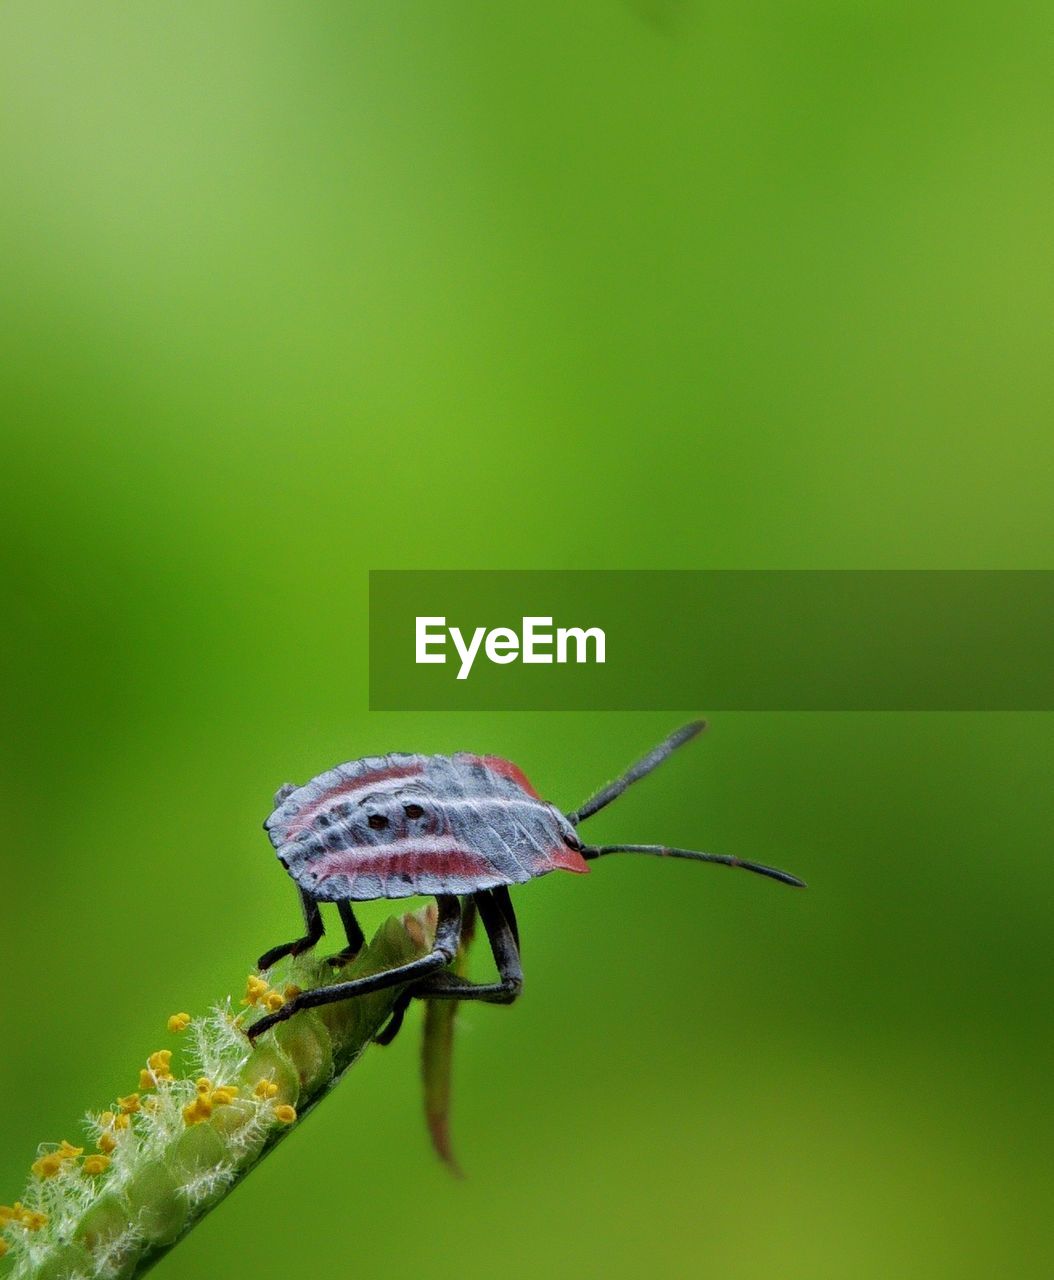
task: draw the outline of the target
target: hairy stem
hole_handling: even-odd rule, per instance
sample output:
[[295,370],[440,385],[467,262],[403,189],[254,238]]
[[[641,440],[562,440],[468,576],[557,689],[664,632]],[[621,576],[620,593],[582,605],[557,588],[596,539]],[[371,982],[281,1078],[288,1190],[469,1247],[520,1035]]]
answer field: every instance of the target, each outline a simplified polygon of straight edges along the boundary
[[107,1111],[88,1114],[86,1147],[65,1143],[42,1146],[22,1201],[0,1207],[0,1252],[9,1254],[11,1280],[130,1280],[143,1275],[244,1179],[337,1083],[385,1023],[402,988],[396,987],[300,1013],[250,1045],[244,1027],[291,995],[291,986],[303,990],[392,968],[428,952],[433,921],[427,912],[388,918],[362,953],[336,972],[327,962],[303,957],[291,963],[283,991],[256,975],[249,977],[243,1011],[235,1013],[230,998],[202,1019],[178,1013],[169,1019],[169,1032],[183,1043],[183,1051],[156,1050],[141,1071],[138,1092],[117,1099]]

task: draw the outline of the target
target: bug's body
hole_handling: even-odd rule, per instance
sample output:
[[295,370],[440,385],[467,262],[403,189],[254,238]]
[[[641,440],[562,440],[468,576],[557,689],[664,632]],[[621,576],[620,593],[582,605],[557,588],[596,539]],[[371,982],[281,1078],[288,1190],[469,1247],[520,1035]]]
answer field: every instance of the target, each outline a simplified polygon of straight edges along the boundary
[[[611,802],[703,729],[701,721],[680,729],[577,810],[566,814],[540,798],[518,766],[496,756],[395,754],[343,763],[300,787],[288,784],[275,796],[275,808],[265,825],[279,858],[298,886],[307,926],[306,935],[269,951],[258,961],[261,969],[316,944],[325,931],[318,903],[336,901],[349,942],[340,960],[356,953],[364,940],[351,903],[419,894],[436,895],[439,909],[432,952],[396,969],[299,993],[248,1029],[252,1040],[301,1009],[402,985],[391,1022],[378,1039],[386,1043],[396,1034],[411,998],[474,1000],[509,1004],[523,988],[518,929],[508,887],[559,869],[585,873],[591,860],[621,851],[734,865],[796,886],[803,883],[785,872],[730,856],[656,845],[584,845],[576,827]],[[497,982],[476,983],[449,971],[462,935],[462,896],[480,914],[500,976]]]
[[342,764],[288,794],[264,824],[281,860],[300,888],[318,901],[394,899],[415,895],[463,895],[525,881],[557,869],[588,872],[575,829],[557,808],[541,799],[518,767],[505,760],[462,753],[451,756],[394,754]]

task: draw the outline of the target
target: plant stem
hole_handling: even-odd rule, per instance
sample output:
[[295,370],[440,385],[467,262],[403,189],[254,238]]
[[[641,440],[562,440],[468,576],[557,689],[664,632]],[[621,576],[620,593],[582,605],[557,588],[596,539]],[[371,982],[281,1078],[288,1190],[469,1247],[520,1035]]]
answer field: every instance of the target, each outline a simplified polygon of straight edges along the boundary
[[[81,1158],[81,1150],[68,1144],[42,1153],[22,1202],[0,1208],[1,1239],[10,1250],[12,1280],[134,1280],[143,1275],[235,1188],[332,1090],[386,1022],[403,987],[393,987],[350,1000],[302,1012],[267,1033],[253,1047],[244,1032],[256,1009],[234,1016],[229,999],[203,1019],[174,1015],[169,1028],[188,1038],[184,1071],[173,1071],[170,1051],[155,1052],[141,1075],[141,1090],[89,1119],[88,1130],[102,1154]],[[328,962],[303,957],[290,963],[288,979],[303,990],[392,968],[428,952],[433,924],[427,911],[386,920],[369,944],[352,962],[336,972]],[[250,977],[246,998],[266,1009],[284,997],[260,977]]]

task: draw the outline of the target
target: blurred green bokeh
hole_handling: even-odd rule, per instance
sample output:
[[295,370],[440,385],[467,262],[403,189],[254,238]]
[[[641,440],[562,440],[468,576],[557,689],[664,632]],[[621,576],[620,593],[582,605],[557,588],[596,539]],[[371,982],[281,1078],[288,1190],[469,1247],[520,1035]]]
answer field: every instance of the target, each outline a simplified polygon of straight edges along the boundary
[[[573,4],[60,5],[8,0],[0,12],[3,288],[0,293],[5,823],[0,904],[0,1200],[17,1196],[37,1142],[76,1136],[76,1116],[128,1090],[173,1009],[199,1010],[243,981],[248,961],[295,926],[295,898],[259,828],[275,786],[371,751],[485,749],[519,760],[545,795],[570,806],[673,726],[670,715],[366,715],[367,567],[1052,567],[1053,260],[1051,254],[1054,27],[1039,4],[698,3],[657,0]],[[708,737],[596,821],[596,836],[700,844],[787,866],[811,881],[806,895],[713,868],[616,859],[586,879],[554,876],[519,891],[528,991],[515,1009],[466,1009],[458,1047],[455,1137],[468,1181],[451,1181],[426,1148],[417,1079],[419,1013],[391,1050],[373,1052],[298,1134],[163,1264],[164,1276],[342,1277],[439,1266],[465,1277],[695,1275],[722,1279],[1051,1276],[1052,720],[1044,715],[724,715]]]

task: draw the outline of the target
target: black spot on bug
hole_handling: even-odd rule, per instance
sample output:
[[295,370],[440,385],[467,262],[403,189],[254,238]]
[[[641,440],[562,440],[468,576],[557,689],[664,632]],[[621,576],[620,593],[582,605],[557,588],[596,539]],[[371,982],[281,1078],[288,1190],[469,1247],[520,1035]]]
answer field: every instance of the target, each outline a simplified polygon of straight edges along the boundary
[[424,812],[423,808],[417,804],[409,804],[404,807],[404,812],[407,818],[414,819],[420,818]]
[[369,815],[368,822],[368,826],[374,830],[382,830],[388,827],[388,820],[385,816],[378,814]]
[[331,850],[338,850],[342,848],[343,844],[343,840],[341,834],[336,831],[328,831],[323,842],[325,847]]
[[335,814],[341,817],[347,817],[351,811],[351,803],[344,801],[334,806],[333,811]]
[[402,883],[407,884],[412,883],[412,876],[408,873],[400,873],[399,877]]
[[320,813],[317,817],[315,823],[316,826],[324,829],[330,825],[331,820],[328,814],[324,813]]

